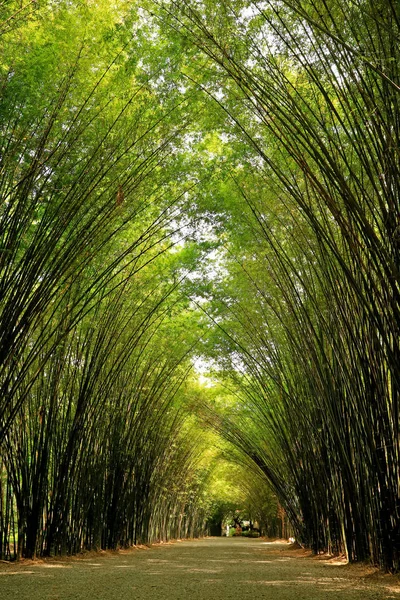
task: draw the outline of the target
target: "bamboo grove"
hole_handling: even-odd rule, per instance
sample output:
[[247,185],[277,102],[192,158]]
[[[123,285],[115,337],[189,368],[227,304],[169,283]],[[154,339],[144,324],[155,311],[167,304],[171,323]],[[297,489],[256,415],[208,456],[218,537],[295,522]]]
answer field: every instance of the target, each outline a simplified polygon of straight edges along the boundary
[[242,200],[242,223],[236,220],[231,230],[241,226],[240,235],[224,249],[231,266],[230,277],[220,288],[220,303],[208,311],[222,332],[223,367],[242,399],[235,414],[214,417],[216,426],[268,475],[296,530],[296,537],[317,551],[344,551],[351,560],[371,559],[392,571],[400,568],[399,421],[399,91],[399,5],[393,2],[272,0],[264,2],[224,2],[223,8],[184,1],[168,3],[164,16],[214,64],[214,81],[220,81],[220,93],[202,76],[190,75],[223,107],[234,126],[253,149],[253,155],[232,172],[231,194]]
[[[1,445],[0,533],[2,558],[78,552],[83,548],[110,548],[202,532],[204,517],[195,502],[199,482],[193,478],[200,444],[185,437],[182,386],[190,366],[187,359],[195,338],[181,339],[177,326],[184,307],[177,290],[181,273],[188,269],[183,257],[168,252],[181,237],[177,220],[183,195],[189,195],[193,183],[182,177],[180,186],[171,180],[178,172],[171,149],[184,125],[176,97],[162,103],[150,86],[158,72],[137,71],[132,42],[110,34],[108,21],[116,15],[79,6],[73,10],[62,2],[57,8],[46,5],[29,19],[20,19],[10,34],[5,33],[2,80],[1,235],[0,425]],[[17,52],[22,40],[27,52]],[[12,13],[3,23],[14,22]]]
[[[206,428],[211,428],[230,448],[231,460],[242,467],[244,495],[271,534],[282,516],[280,533],[293,532],[298,541],[317,552],[345,553],[350,560],[369,560],[392,572],[400,569],[399,404],[400,79],[399,74],[400,11],[393,0],[227,0],[221,3],[180,0],[78,3],[57,2],[6,3],[0,7],[1,84],[0,335],[0,423],[1,445],[0,533],[2,557],[32,556],[120,546],[205,533],[207,520],[223,510],[215,499],[217,465],[208,453]],[[193,359],[200,356],[213,370],[214,384],[199,391],[193,381]]]

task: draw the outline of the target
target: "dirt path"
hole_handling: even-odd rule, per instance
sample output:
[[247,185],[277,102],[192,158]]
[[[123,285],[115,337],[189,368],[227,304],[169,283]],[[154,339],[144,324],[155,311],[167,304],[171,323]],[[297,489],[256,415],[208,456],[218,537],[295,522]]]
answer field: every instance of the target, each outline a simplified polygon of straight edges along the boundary
[[204,540],[178,543],[112,554],[75,559],[31,562],[24,562],[20,565],[1,563],[0,568],[0,598],[13,598],[17,600],[183,600],[209,599],[213,600],[262,598],[274,600],[385,600],[391,598],[400,598],[400,587],[399,578],[379,574],[365,567],[343,565],[339,561],[316,559],[303,552],[289,549],[286,544],[268,543],[262,540],[212,538]]

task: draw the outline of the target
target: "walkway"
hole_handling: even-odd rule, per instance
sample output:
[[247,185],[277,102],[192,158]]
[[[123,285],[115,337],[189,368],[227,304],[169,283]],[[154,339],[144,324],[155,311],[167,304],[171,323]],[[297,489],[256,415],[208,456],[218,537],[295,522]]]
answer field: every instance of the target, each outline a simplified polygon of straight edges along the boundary
[[309,600],[386,600],[390,598],[400,598],[399,578],[372,573],[367,567],[343,565],[339,562],[312,558],[302,552],[289,549],[286,544],[267,543],[262,540],[211,538],[210,539],[157,546],[147,549],[132,550],[116,554],[100,555],[83,558],[31,563],[27,561],[20,565],[1,563],[0,568],[0,598],[14,598],[18,600],[220,600],[232,599]]

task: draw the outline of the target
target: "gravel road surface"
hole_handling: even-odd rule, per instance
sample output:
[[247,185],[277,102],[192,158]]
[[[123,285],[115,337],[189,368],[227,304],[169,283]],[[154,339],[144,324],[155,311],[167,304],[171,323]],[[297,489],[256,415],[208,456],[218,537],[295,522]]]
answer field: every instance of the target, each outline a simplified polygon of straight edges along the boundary
[[225,600],[229,599],[312,600],[384,600],[400,597],[400,581],[398,577],[381,574],[366,566],[349,566],[338,560],[312,557],[302,550],[293,550],[287,544],[240,538],[209,538],[201,540],[180,542],[114,553],[97,554],[75,558],[44,561],[24,561],[20,564],[0,563],[0,598],[18,600],[192,600],[201,599]]

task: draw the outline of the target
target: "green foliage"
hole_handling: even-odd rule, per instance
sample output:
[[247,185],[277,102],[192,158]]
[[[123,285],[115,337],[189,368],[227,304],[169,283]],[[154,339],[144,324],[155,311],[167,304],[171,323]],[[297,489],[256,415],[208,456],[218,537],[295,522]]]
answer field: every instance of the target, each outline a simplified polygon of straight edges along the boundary
[[[258,523],[270,535],[288,534],[285,512],[299,540],[315,550],[345,552],[352,561],[369,558],[389,570],[399,570],[399,268],[399,11],[394,2],[303,1],[155,2],[55,1],[31,2],[4,2],[0,8],[0,195],[0,438],[1,442],[0,531],[2,556],[60,553],[202,534],[208,525],[240,515]],[[199,362],[210,368],[204,383],[195,370]]]
[[212,280],[213,294],[206,290],[202,307],[216,327],[205,347],[227,385],[237,394],[239,410],[214,414],[214,425],[267,475],[289,516],[299,539],[317,550],[345,551],[351,560],[370,558],[391,571],[399,568],[398,482],[399,324],[398,180],[399,62],[398,58],[399,12],[396,3],[345,3],[340,0],[326,2],[228,2],[223,8],[186,1],[168,4],[160,14],[194,43],[208,68],[194,78],[212,95],[217,81],[220,87],[219,100],[229,120],[230,150],[229,174],[238,189],[232,194],[230,185],[221,187],[225,200],[212,209],[228,230],[222,255],[227,277]]

